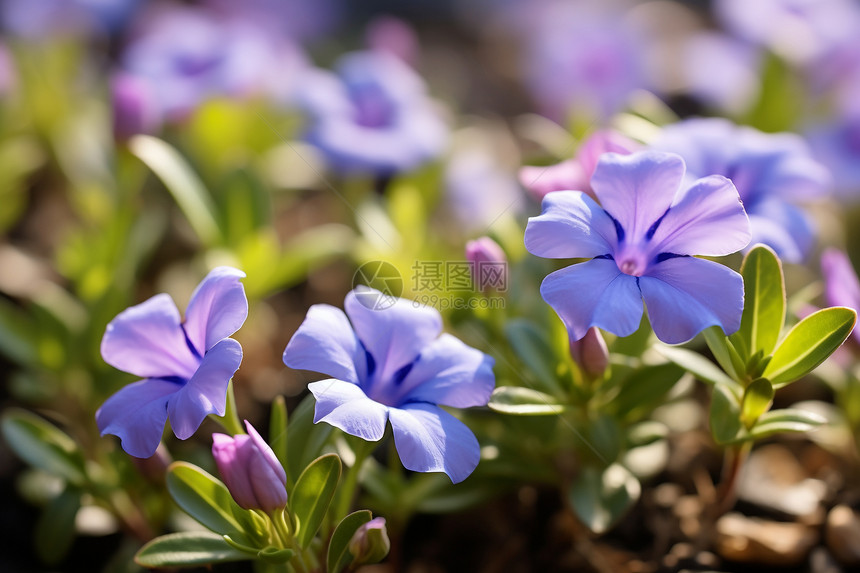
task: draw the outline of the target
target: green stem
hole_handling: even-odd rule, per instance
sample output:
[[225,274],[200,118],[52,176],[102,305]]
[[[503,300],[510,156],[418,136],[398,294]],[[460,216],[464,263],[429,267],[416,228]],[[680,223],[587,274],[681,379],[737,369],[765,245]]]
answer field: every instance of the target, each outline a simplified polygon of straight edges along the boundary
[[729,447],[726,451],[722,478],[717,491],[717,517],[722,515],[732,508],[737,498],[737,484],[741,469],[752,447],[752,442],[744,442],[741,444]]
[[336,526],[349,512],[351,505],[356,493],[360,471],[363,463],[376,447],[376,442],[369,442],[362,440],[354,450],[355,458],[352,465],[347,471],[342,485],[338,488],[336,500],[333,506],[334,509],[332,526]]
[[276,540],[281,548],[289,548],[294,550],[294,554],[289,562],[297,573],[309,573],[310,569],[307,566],[303,557],[303,552],[290,533],[284,517],[284,509],[267,514],[274,529]]
[[238,416],[232,378],[228,385],[226,399],[225,416],[210,415],[209,417],[217,422],[229,433],[233,436],[246,433]]

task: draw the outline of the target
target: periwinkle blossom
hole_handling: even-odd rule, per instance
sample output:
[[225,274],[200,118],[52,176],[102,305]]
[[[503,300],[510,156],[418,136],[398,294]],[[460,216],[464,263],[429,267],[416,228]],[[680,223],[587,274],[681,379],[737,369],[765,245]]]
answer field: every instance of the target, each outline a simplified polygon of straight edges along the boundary
[[308,387],[316,400],[314,423],[325,422],[366,441],[378,441],[383,437],[387,422],[391,423],[395,446],[405,468],[420,472],[445,472],[454,483],[462,481],[475,469],[480,457],[479,443],[468,427],[439,406],[462,408],[486,405],[494,386],[493,359],[449,334],[441,334],[442,322],[439,312],[431,307],[417,306],[411,301],[399,298],[391,307],[374,311],[371,302],[382,294],[367,287],[349,292],[345,300],[345,312],[326,304],[313,305],[286,348],[283,357],[288,367],[326,373],[333,378],[311,383]]
[[583,191],[594,197],[590,181],[599,159],[603,153],[612,152],[626,155],[638,150],[643,146],[613,129],[600,129],[589,135],[578,149],[575,157],[550,166],[525,166],[520,169],[519,176],[520,182],[536,199],[541,200],[548,192],[563,190],[578,190]]
[[277,38],[245,21],[224,19],[215,12],[199,7],[168,4],[156,5],[142,15],[120,59],[123,72],[140,78],[156,88],[161,115],[171,122],[184,118],[206,100],[216,97],[244,98],[263,96],[289,100],[292,87],[305,64],[303,54],[286,38]]
[[484,232],[504,217],[514,216],[521,212],[525,203],[525,198],[515,179],[514,174],[507,171],[498,156],[488,146],[476,145],[457,145],[446,166],[444,179],[447,203],[454,217],[461,227],[467,231]]
[[225,415],[227,385],[241,363],[242,349],[237,341],[229,337],[239,329],[247,317],[248,304],[240,278],[246,276],[241,271],[228,267],[218,267],[210,272],[192,294],[183,322],[175,304],[167,294],[159,294],[122,312],[109,323],[101,343],[101,356],[111,366],[144,379],[126,386],[110,397],[96,413],[96,421],[102,435],[113,434],[121,439],[122,448],[130,455],[141,458],[150,457],[155,453],[168,417],[175,436],[182,440],[190,438],[208,414]]
[[586,262],[572,265],[547,275],[541,286],[541,295],[563,320],[572,341],[582,339],[591,327],[598,327],[620,336],[630,335],[639,327],[644,301],[653,330],[661,341],[672,344],[685,342],[709,326],[719,326],[728,334],[738,329],[744,302],[742,277],[728,267],[693,255],[722,256],[743,248],[750,240],[749,222],[732,182],[719,175],[707,176],[683,187],[685,171],[684,159],[675,154],[644,150],[627,156],[611,153],[603,154],[590,182],[600,205],[582,191],[556,191],[544,197],[541,216],[530,218],[525,233],[525,246],[531,253],[544,258],[589,258]]
[[142,78],[120,73],[111,78],[110,83],[114,138],[120,142],[126,141],[133,136],[139,134],[150,134],[156,132],[161,124],[160,110],[158,106],[154,87]]
[[3,0],[0,4],[0,20],[4,29],[12,34],[32,40],[42,40],[58,35],[85,36],[83,35],[114,33],[123,27],[133,15],[140,4],[142,0]]
[[237,504],[244,509],[258,509],[270,513],[285,507],[287,501],[286,472],[271,448],[250,423],[246,419],[245,424],[247,433],[231,436],[219,433],[213,433],[212,454],[221,477]]
[[309,71],[302,78],[302,85],[297,94],[298,105],[308,115],[309,123],[305,138],[321,150],[335,170],[346,173],[362,172],[383,176],[409,171],[442,154],[448,141],[448,129],[439,110],[428,95],[423,81],[410,67],[387,51],[352,52],[340,58],[335,66],[335,73],[322,70]]
[[679,153],[685,160],[690,178],[713,174],[726,176],[732,180],[749,215],[752,232],[751,244],[763,243],[772,247],[782,259],[792,262],[799,262],[807,255],[814,243],[815,233],[813,223],[799,206],[795,204],[821,197],[828,192],[831,180],[828,170],[814,159],[806,142],[798,135],[789,133],[767,134],[750,127],[738,126],[727,120],[719,118],[695,118],[666,126],[651,147],[658,150]]
[[[829,306],[842,306],[854,309],[860,312],[860,282],[851,261],[845,252],[831,247],[823,252],[821,258],[821,269],[825,284],[825,299]],[[856,327],[852,332],[856,343],[860,343],[860,331]]]

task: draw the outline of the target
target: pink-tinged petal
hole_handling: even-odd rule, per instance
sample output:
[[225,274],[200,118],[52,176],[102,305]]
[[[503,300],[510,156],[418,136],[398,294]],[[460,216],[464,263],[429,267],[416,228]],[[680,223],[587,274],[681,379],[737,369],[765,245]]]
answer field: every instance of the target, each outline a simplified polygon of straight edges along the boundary
[[168,415],[167,406],[169,400],[181,387],[176,383],[158,379],[146,379],[125,386],[109,398],[96,413],[96,423],[102,435],[111,434],[120,437],[122,447],[128,454],[140,458],[148,458],[154,455],[160,441]]
[[369,399],[357,385],[341,380],[329,379],[308,384],[308,388],[316,399],[314,423],[325,422],[351,435],[356,436],[368,441],[378,441],[383,437],[386,423],[388,419],[389,407]]
[[248,477],[248,450],[242,447],[251,440],[249,435],[230,436],[214,432],[213,439],[212,454],[222,480],[239,506],[248,509],[257,508],[257,502]]
[[286,485],[286,472],[272,449],[255,428],[245,419],[245,427],[252,442],[270,467],[279,481]]
[[520,168],[518,176],[520,182],[535,199],[541,200],[550,192],[566,190],[573,190],[590,191],[589,175],[582,168],[578,161],[570,159],[554,165],[544,166],[525,166]]
[[366,375],[367,359],[364,350],[344,312],[333,306],[322,304],[310,306],[306,317],[288,344],[283,354],[283,361],[289,368],[308,370],[323,373],[335,378],[358,384]]
[[577,191],[559,191],[547,195],[543,201],[541,215],[529,219],[525,233],[525,245],[528,251],[537,256],[548,258],[591,258],[612,253],[617,243],[617,233],[612,219],[589,196]]
[[256,500],[256,507],[267,513],[271,513],[285,506],[288,498],[285,483],[281,479],[281,475],[262,457],[257,450],[250,453],[247,469],[250,485]]
[[571,340],[580,340],[592,326],[596,326],[620,336],[628,336],[637,330],[641,321],[643,307],[636,277],[621,273],[613,259],[595,259],[582,263],[573,265],[552,273],[545,278],[540,289],[542,297],[556,312],[566,326]]
[[186,313],[185,330],[190,341],[201,356],[221,340],[232,335],[242,326],[248,315],[248,304],[243,285],[238,280],[247,276],[242,271],[229,267],[219,267],[212,270],[197,287],[192,295]]
[[191,378],[169,401],[168,410],[170,421],[175,435],[182,440],[189,438],[197,429],[208,414],[223,416],[225,412],[227,388],[230,380],[238,369],[242,359],[241,345],[234,339],[227,338],[220,341],[206,353],[198,369]]
[[653,330],[660,340],[669,344],[679,344],[689,340],[706,328],[719,325],[727,335],[739,329],[744,298],[742,277],[727,267],[712,261],[690,257],[676,257],[654,265],[645,276],[640,277],[639,283]]
[[193,374],[199,362],[188,346],[181,325],[179,312],[171,298],[165,294],[159,294],[122,312],[108,324],[101,345],[101,353],[104,361],[116,368],[143,378],[178,377],[186,380]]
[[390,417],[396,448],[404,467],[410,470],[420,472],[445,472],[454,483],[459,483],[471,474],[477,466],[480,458],[480,446],[472,431],[464,424],[437,406],[423,403],[415,403],[399,408],[391,408]]
[[[844,306],[860,312],[860,281],[848,256],[842,251],[832,248],[827,248],[821,256],[821,268],[825,283],[825,296],[829,306]],[[854,328],[853,335],[856,341],[860,342],[860,329]]]
[[681,156],[670,153],[651,151],[643,151],[628,155],[608,153],[602,155],[592,177],[592,187],[602,206],[620,225],[625,233],[625,241],[630,244],[642,243],[651,227],[660,219],[672,203],[684,177],[685,165]]
[[622,155],[628,155],[640,149],[642,146],[631,139],[613,130],[605,129],[596,131],[587,138],[577,152],[576,157],[588,182],[588,188],[590,188],[590,181],[599,160],[602,155],[610,152]]
[[345,310],[359,339],[375,361],[374,380],[388,380],[401,368],[412,362],[426,346],[438,337],[442,329],[442,319],[438,311],[431,307],[419,305],[404,299],[386,299],[382,293],[367,287],[351,291],[347,296],[345,302]]
[[492,370],[494,362],[493,358],[469,346],[450,334],[443,333],[440,337],[423,350],[419,358],[401,383],[390,390],[396,397],[394,403],[415,402],[425,402],[461,408],[486,405],[495,385],[495,378]]
[[699,255],[718,256],[730,254],[743,248],[751,241],[750,223],[736,189],[730,180],[720,175],[713,175],[695,181],[679,198],[662,219],[652,238],[654,254],[669,253],[684,255]]

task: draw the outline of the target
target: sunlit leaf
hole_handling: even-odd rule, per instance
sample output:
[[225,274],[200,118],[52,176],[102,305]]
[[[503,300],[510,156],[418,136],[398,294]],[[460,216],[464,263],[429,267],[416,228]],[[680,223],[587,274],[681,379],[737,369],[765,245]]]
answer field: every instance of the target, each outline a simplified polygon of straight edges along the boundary
[[55,426],[42,418],[25,410],[12,408],[5,411],[2,417],[2,430],[5,440],[18,456],[31,465],[63,478],[72,484],[81,485],[86,481],[84,458],[77,443],[65,433]]
[[333,454],[326,454],[313,461],[300,475],[290,496],[290,506],[297,523],[297,530],[296,538],[301,548],[307,548],[319,529],[337,487],[341,472],[341,463],[339,457]]
[[730,339],[746,361],[760,350],[764,356],[770,355],[776,346],[785,320],[786,298],[783,274],[780,260],[770,248],[764,245],[756,245],[745,257],[740,270],[744,280],[744,307],[739,331],[731,335]]
[[332,535],[327,552],[327,569],[328,573],[340,573],[353,561],[353,557],[348,549],[348,545],[352,537],[360,526],[368,522],[372,519],[372,515],[370,511],[366,510],[361,510],[350,514],[343,518],[336,527]]
[[206,532],[182,532],[170,534],[155,538],[142,547],[135,556],[135,561],[138,565],[149,568],[188,567],[224,562],[238,561],[252,559],[250,555],[228,544],[220,535]]
[[531,416],[536,415],[547,415],[560,414],[566,409],[565,405],[560,403],[554,396],[529,388],[509,386],[503,386],[495,389],[491,396],[488,406],[493,410],[507,414]]
[[765,378],[758,378],[748,385],[745,390],[741,410],[741,417],[747,427],[751,427],[770,406],[772,402],[774,394],[774,389],[770,382]]

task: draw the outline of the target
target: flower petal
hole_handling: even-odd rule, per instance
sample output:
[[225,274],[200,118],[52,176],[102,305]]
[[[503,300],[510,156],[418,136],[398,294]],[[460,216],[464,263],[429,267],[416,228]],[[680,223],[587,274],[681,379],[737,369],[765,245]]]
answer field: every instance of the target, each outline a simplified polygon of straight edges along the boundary
[[116,368],[143,378],[178,377],[184,379],[190,378],[197,366],[198,360],[193,354],[186,341],[181,325],[179,312],[171,298],[166,294],[159,294],[137,305],[130,307],[122,312],[109,323],[101,343],[101,355],[107,363]]
[[397,396],[392,403],[401,404],[405,402],[425,402],[461,408],[486,405],[495,385],[495,377],[492,369],[494,362],[493,358],[469,346],[450,334],[445,333],[424,349],[408,374],[397,387],[391,389]]
[[232,335],[241,327],[248,315],[248,304],[243,285],[238,280],[246,276],[242,271],[229,267],[217,267],[210,272],[197,287],[191,297],[186,313],[185,330],[190,341],[201,356],[219,341]]
[[566,190],[579,190],[584,191],[590,189],[589,178],[578,161],[574,159],[568,159],[557,164],[545,166],[524,166],[519,169],[518,177],[520,182],[536,199],[541,200],[550,192]]
[[654,151],[643,151],[627,155],[612,153],[603,154],[600,158],[591,180],[592,187],[602,206],[623,228],[626,242],[633,244],[641,243],[654,223],[660,219],[672,203],[684,177],[685,167],[683,159],[677,154]]
[[652,238],[654,254],[669,253],[684,255],[700,255],[719,256],[737,252],[750,242],[750,224],[736,189],[730,180],[720,175],[711,175],[697,180],[679,196],[678,201],[672,205],[659,224]]
[[396,448],[404,467],[410,470],[420,472],[444,472],[450,477],[453,483],[459,483],[471,474],[477,466],[480,458],[480,446],[472,431],[463,423],[437,406],[423,403],[414,403],[401,408],[392,408],[389,412]]
[[270,445],[266,442],[255,428],[245,419],[245,424],[246,430],[256,448],[260,453],[262,458],[271,468],[275,476],[279,482],[286,484],[287,477],[284,469]]
[[595,259],[582,263],[573,265],[552,273],[545,278],[540,289],[542,297],[556,312],[565,324],[571,340],[580,340],[593,325],[620,336],[631,335],[639,326],[642,315],[642,304],[636,277],[621,273],[613,259]]
[[383,436],[389,411],[388,407],[367,397],[359,386],[346,381],[331,379],[310,383],[308,387],[316,400],[314,423],[325,422],[351,435],[356,436],[368,441],[379,441]]
[[754,210],[749,213],[752,238],[750,244],[763,243],[769,245],[784,262],[801,263],[815,243],[816,233],[812,223],[800,208],[775,198],[770,198],[757,203]]
[[[345,310],[359,339],[375,361],[374,380],[389,380],[399,369],[415,360],[422,350],[440,335],[442,328],[442,317],[435,308],[420,305],[404,299],[386,299],[384,294],[364,286],[361,290],[355,289],[348,294],[345,301]],[[374,305],[384,299],[389,302],[383,305]]]
[[[844,252],[834,248],[828,248],[821,254],[821,268],[825,283],[825,296],[828,306],[843,306],[860,311],[860,282],[851,261]],[[860,329],[856,328],[852,332],[856,342],[860,342]]]
[[688,341],[704,329],[715,325],[721,327],[727,335],[739,329],[743,305],[743,282],[741,276],[727,267],[712,261],[690,257],[676,257],[654,265],[645,276],[640,277],[639,283],[653,330],[660,340],[669,344],[677,344]]
[[612,253],[617,243],[617,233],[613,222],[606,212],[588,196],[579,191],[556,191],[546,195],[542,203],[542,212],[540,216],[530,218],[525,233],[525,245],[528,251],[537,256],[548,258],[590,258]]
[[367,366],[367,356],[345,313],[332,305],[318,304],[310,307],[306,317],[288,344],[283,354],[283,362],[291,368],[316,371],[338,379],[357,384],[365,377]]
[[146,379],[125,386],[106,400],[96,413],[96,421],[102,435],[111,434],[120,437],[122,447],[128,454],[140,458],[148,458],[155,454],[162,435],[167,417],[167,405],[171,396],[181,388],[177,383],[158,379]]
[[226,395],[229,381],[238,369],[242,359],[242,347],[235,339],[225,338],[219,342],[206,353],[198,369],[191,378],[169,401],[168,410],[170,421],[175,435],[182,440],[189,438],[197,429],[208,414],[225,415]]

